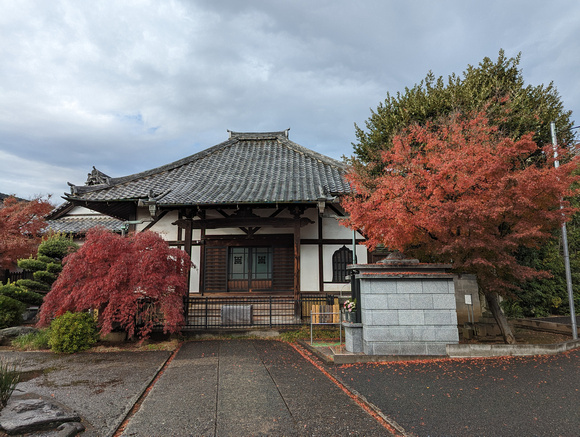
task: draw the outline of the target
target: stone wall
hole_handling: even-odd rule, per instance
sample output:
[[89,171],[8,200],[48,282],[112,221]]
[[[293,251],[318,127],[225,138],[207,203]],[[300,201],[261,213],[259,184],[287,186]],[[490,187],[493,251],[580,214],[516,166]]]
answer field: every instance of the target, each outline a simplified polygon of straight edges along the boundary
[[364,353],[370,355],[446,355],[446,344],[458,343],[459,339],[457,324],[456,302],[453,275],[441,273],[432,274],[411,272],[399,274],[369,273],[357,275],[360,280],[361,304],[363,330],[362,335]]

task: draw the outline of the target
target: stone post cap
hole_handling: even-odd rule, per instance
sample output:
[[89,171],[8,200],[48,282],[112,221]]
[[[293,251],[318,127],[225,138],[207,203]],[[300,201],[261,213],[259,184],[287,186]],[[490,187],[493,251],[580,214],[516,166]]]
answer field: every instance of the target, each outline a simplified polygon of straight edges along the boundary
[[384,264],[399,265],[415,264],[419,264],[419,260],[417,259],[406,258],[404,254],[397,250],[392,252],[385,258],[378,263]]

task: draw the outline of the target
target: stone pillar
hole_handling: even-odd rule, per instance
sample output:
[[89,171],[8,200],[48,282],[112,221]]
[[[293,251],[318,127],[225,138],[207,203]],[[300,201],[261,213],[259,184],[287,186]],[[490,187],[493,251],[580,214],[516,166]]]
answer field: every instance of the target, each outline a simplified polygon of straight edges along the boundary
[[363,324],[359,323],[343,322],[342,324],[345,330],[345,349],[350,352],[355,353],[361,353],[364,351],[363,344]]

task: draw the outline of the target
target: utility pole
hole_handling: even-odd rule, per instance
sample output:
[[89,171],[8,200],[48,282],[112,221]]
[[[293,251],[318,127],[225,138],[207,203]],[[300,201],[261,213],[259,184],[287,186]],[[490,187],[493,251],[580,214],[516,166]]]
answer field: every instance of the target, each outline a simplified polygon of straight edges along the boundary
[[[564,255],[565,270],[567,287],[570,311],[571,315],[572,333],[574,341],[578,339],[576,317],[574,301],[569,254],[566,223],[563,223],[561,227],[562,231],[562,240]],[[555,162],[554,163],[555,168],[559,168],[559,163],[557,149],[556,129],[555,122],[551,122],[550,125]],[[560,208],[562,208],[561,204]]]

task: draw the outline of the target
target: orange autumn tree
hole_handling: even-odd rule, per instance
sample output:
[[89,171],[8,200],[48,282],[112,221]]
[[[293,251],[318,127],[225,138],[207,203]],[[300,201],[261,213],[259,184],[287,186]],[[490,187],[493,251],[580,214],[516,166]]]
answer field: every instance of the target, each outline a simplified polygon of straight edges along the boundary
[[77,252],[69,255],[65,258],[62,272],[45,299],[40,311],[39,326],[46,326],[55,318],[68,311],[75,312],[98,309],[100,333],[104,335],[111,332],[117,324],[132,337],[137,333],[141,338],[147,338],[156,324],[163,323],[164,332],[178,333],[184,323],[183,299],[187,291],[188,274],[191,264],[189,256],[182,250],[170,247],[158,234],[148,231],[124,237],[98,227],[87,233],[86,241]]
[[22,258],[26,258],[33,254],[41,241],[41,232],[45,229],[47,225],[45,217],[53,208],[48,201],[38,198],[28,201],[20,200],[13,196],[9,196],[0,205],[0,269],[8,269],[15,266],[18,259]]
[[495,126],[490,126],[483,113],[472,117],[456,115],[439,122],[411,126],[394,137],[391,148],[382,152],[380,164],[354,167],[347,176],[356,194],[344,200],[343,205],[350,215],[346,224],[363,232],[371,249],[381,244],[419,258],[451,263],[456,272],[474,274],[506,341],[513,344],[515,339],[498,304],[498,297],[518,293],[517,283],[547,274],[519,264],[515,255],[519,247],[537,247],[550,238],[551,234],[573,211],[563,199],[573,195],[572,184],[575,179],[572,173],[577,166],[576,158],[567,155],[565,150],[557,151],[565,164],[555,169],[552,146],[545,147],[540,159],[537,154],[538,147],[530,133],[515,141],[502,135]]

